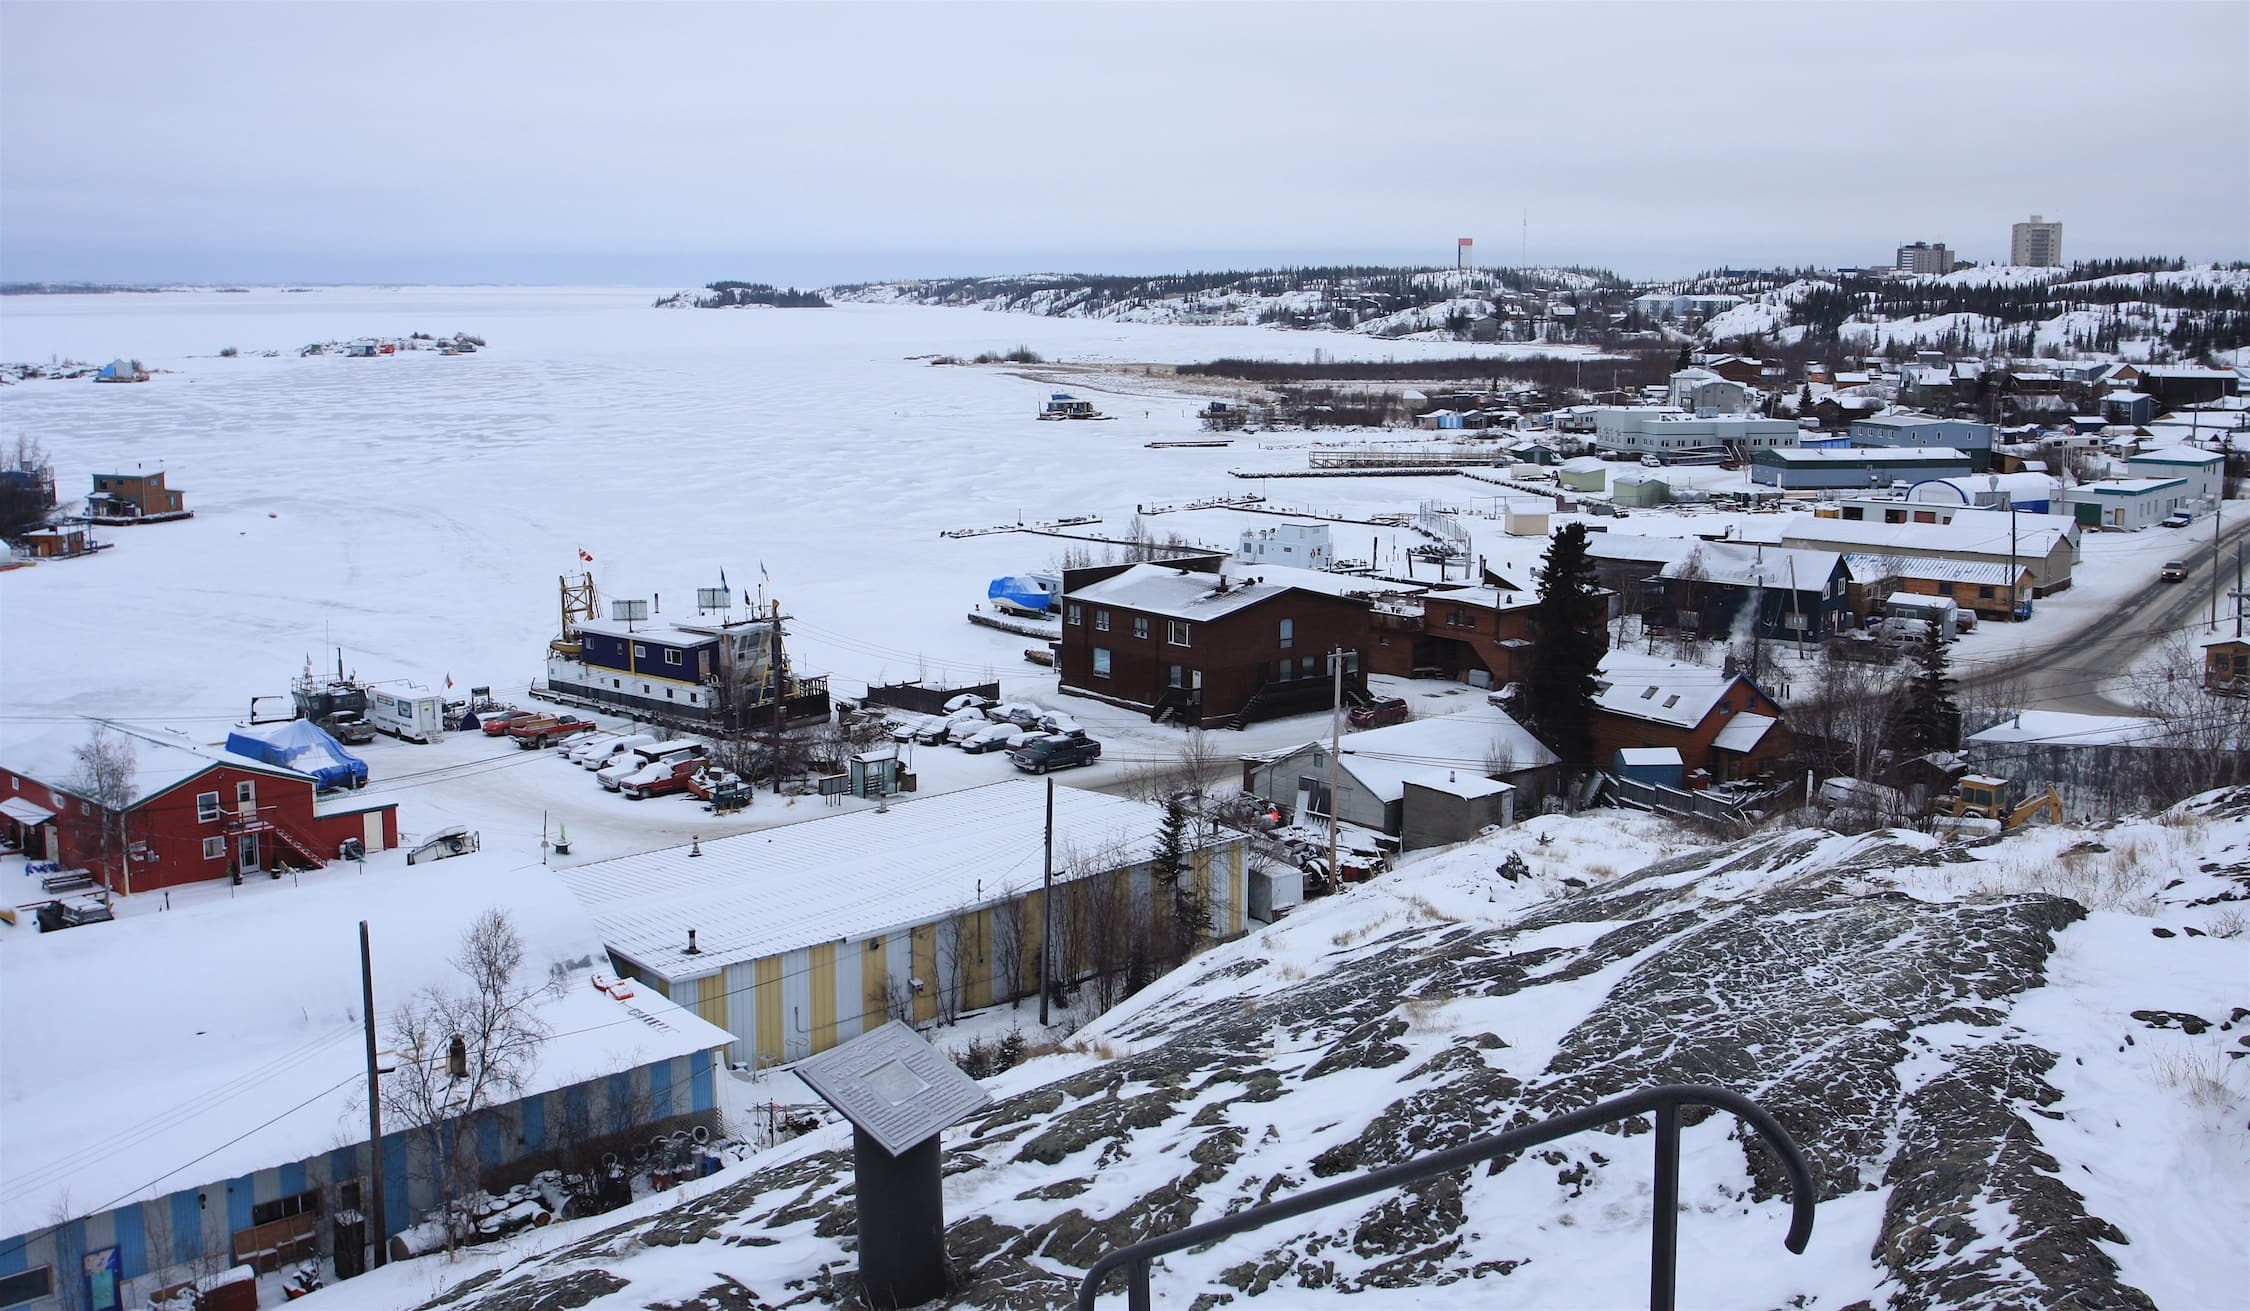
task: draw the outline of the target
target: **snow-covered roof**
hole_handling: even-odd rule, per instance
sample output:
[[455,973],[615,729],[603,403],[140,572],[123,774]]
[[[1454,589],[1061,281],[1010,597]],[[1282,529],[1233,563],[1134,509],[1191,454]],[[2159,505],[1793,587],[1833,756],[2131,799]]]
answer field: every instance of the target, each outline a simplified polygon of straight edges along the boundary
[[1684,557],[1664,565],[1660,576],[1677,579],[1692,576],[1707,581],[1729,585],[1778,587],[1809,591],[1824,590],[1841,557],[1833,551],[1772,546],[1758,543],[1700,542]]
[[1562,472],[1581,473],[1601,471],[1607,468],[1609,462],[1590,456],[1580,456],[1562,462],[1558,467]]
[[2105,400],[2124,401],[2128,402],[2154,399],[2147,394],[2136,391],[2114,391],[2107,394]]
[[[1845,554],[1846,563],[1856,581],[1873,581],[1888,577],[1997,586],[2011,586],[2008,565],[2003,562],[1953,560],[1944,558],[1891,556],[1870,552],[1854,552]],[[2018,562],[2014,583],[2020,583],[2024,574],[2030,571],[2029,562]]]
[[2165,489],[2182,488],[2186,486],[2185,480],[2177,478],[2128,478],[2105,480],[2101,482],[2081,484],[2071,491],[2099,495],[2132,496],[2148,495]]
[[2224,464],[2225,453],[2184,447],[2164,447],[2141,451],[2128,457],[2127,465],[2145,463],[2203,468]]
[[[700,977],[739,963],[809,946],[895,932],[1040,884],[1046,789],[1035,779],[1013,780],[894,803],[885,811],[857,811],[704,842],[698,855],[677,846],[563,870],[561,878],[588,906],[604,942],[620,955],[669,979]],[[1069,853],[1117,849],[1128,863],[1146,858],[1162,815],[1144,802],[1064,786],[1054,792],[1056,862],[1060,868]],[[688,930],[698,930],[698,953],[686,954]]]
[[1676,747],[1635,747],[1618,749],[1616,756],[1626,766],[1683,766],[1685,761]]
[[1425,594],[1428,599],[1499,611],[1532,608],[1537,605],[1537,594],[1531,591],[1508,590],[1487,586],[1436,589]]
[[1754,459],[1763,462],[1769,459],[1782,463],[1815,466],[1827,464],[1883,464],[1906,465],[1931,463],[1963,465],[1971,463],[1970,455],[1954,447],[1879,447],[1816,448],[1764,448],[1753,452]]
[[1714,748],[1740,754],[1752,751],[1778,722],[1775,717],[1751,713],[1743,713],[1732,718],[1713,739]]
[[311,776],[197,742],[178,731],[144,729],[89,719],[19,736],[12,733],[0,745],[0,767],[72,795],[81,794],[75,783],[83,769],[75,751],[89,743],[97,726],[105,724],[111,736],[133,752],[133,769],[129,785],[132,804],[137,805],[219,765],[312,784]]
[[2169,732],[2163,720],[2149,717],[2092,715],[2067,712],[2027,710],[1965,739],[1969,745],[2060,745],[2081,746],[2104,745],[2163,745]]
[[2076,526],[2068,517],[1965,508],[1953,512],[1951,521],[1943,524],[1902,523],[1894,524],[1866,520],[1856,521],[1799,513],[1744,524],[1740,535],[1746,539],[1846,547],[1895,547],[1980,554],[2009,553],[2012,540],[2014,553],[2027,561],[2052,553],[2057,542],[2076,532]]
[[1685,558],[1698,543],[1695,539],[1611,533],[1589,533],[1586,540],[1587,554],[1591,559],[1636,562],[1669,562]]
[[1690,728],[1702,722],[1740,675],[1728,675],[1711,667],[1648,658],[1633,653],[1614,650],[1603,658],[1599,678],[1605,685],[1595,698],[1598,707],[1620,715]]
[[689,647],[714,640],[713,633],[691,631],[661,622],[584,620],[577,623],[576,628],[581,632],[670,646]]
[[506,910],[526,947],[521,981],[558,984],[535,1005],[551,1036],[539,1047],[526,1095],[724,1045],[732,1036],[647,990],[622,1003],[590,985],[610,965],[587,913],[553,874],[516,856],[488,851],[412,868],[395,855],[371,862],[366,873],[331,872],[211,900],[60,934],[17,936],[0,955],[0,1153],[8,1183],[0,1192],[0,1234],[23,1234],[50,1222],[64,1197],[77,1215],[302,1160],[366,1136],[358,921],[369,921],[379,1017],[388,1015],[424,987],[459,988],[466,982],[451,963],[463,933],[488,907]]
[[1434,715],[1396,725],[1354,733],[1344,738],[1339,764],[1375,796],[1386,803],[1402,799],[1406,781],[1436,786],[1451,772],[1457,789],[1462,771],[1484,771],[1494,759],[1506,758],[1511,772],[1553,765],[1559,759],[1510,716],[1493,705],[1481,705],[1450,714]]
[[1361,597],[1368,590],[1365,581],[1350,576],[1264,564],[1249,564],[1229,559],[1218,574],[1159,564],[1141,564],[1068,593],[1067,600],[1189,620],[1212,620],[1275,598],[1291,588],[1340,597]]

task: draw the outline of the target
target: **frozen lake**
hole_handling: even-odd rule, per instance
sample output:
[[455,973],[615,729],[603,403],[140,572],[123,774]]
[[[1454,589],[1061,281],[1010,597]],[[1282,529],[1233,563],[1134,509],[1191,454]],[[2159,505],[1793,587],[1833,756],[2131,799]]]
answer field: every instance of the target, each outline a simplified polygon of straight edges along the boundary
[[[534,677],[558,622],[556,580],[589,552],[603,597],[654,597],[666,618],[690,617],[696,586],[758,587],[761,561],[788,614],[800,667],[850,681],[1028,674],[1023,640],[963,622],[992,576],[1049,566],[1066,543],[1018,534],[941,541],[943,529],[1088,513],[1105,517],[1098,531],[1122,536],[1136,506],[1256,490],[1226,470],[1304,466],[1302,434],[1222,449],[1147,450],[1147,441],[1201,436],[1186,396],[1106,393],[1072,382],[1118,421],[1054,424],[1032,418],[1048,386],[987,367],[934,367],[914,357],[1029,346],[1051,360],[1184,362],[1234,354],[1273,358],[1455,356],[1472,348],[1265,329],[1149,326],[913,307],[841,306],[827,310],[652,310],[653,289],[331,288],[8,298],[0,303],[0,361],[134,357],[159,373],[145,385],[40,380],[0,389],[0,437],[32,436],[49,450],[65,505],[76,506],[93,473],[164,467],[197,516],[183,523],[96,531],[117,546],[96,557],[0,573],[0,713],[18,723],[86,713],[220,732],[258,695],[280,694],[308,657],[332,662],[336,645],[362,677],[519,691]],[[1471,493],[1458,479],[1276,482],[1275,500],[1371,511]],[[482,335],[490,348],[473,356],[297,357],[304,343],[417,332]],[[1160,517],[1150,527],[1224,544],[1256,517],[1219,512]],[[1338,549],[1357,555],[1370,545],[1344,527]]]

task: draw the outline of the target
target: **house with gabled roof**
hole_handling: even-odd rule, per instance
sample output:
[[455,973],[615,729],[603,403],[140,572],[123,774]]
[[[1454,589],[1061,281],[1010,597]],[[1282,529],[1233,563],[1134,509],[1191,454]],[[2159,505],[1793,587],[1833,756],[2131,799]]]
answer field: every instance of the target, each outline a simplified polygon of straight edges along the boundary
[[1559,758],[1507,713],[1490,704],[1345,735],[1335,762],[1336,789],[1330,810],[1328,741],[1316,741],[1243,759],[1244,790],[1289,805],[1297,815],[1328,816],[1400,839],[1402,851],[1468,840],[1486,825],[1508,825],[1537,812],[1539,800],[1555,791]]
[[1347,689],[1363,693],[1373,591],[1366,579],[1206,556],[1160,563],[1101,566],[1065,571],[1059,670],[1061,693],[1092,698],[1145,712],[1155,721],[1210,727],[1326,707],[1333,696],[1328,653],[1342,650]]
[[[87,720],[11,737],[0,745],[0,812],[23,850],[36,858],[84,870],[116,893],[144,892],[240,874],[320,866],[354,843],[364,852],[382,851],[398,843],[397,801],[362,801],[354,791],[323,798],[313,776],[198,742],[180,733]],[[120,808],[106,812],[111,841],[105,852],[103,799],[94,795],[77,754],[98,728],[131,757]]]
[[1606,765],[1626,749],[1675,747],[1688,774],[1702,771],[1712,782],[1744,779],[1767,773],[1794,748],[1780,704],[1748,677],[1704,666],[1650,658],[1627,652],[1612,652],[1602,664],[1593,720],[1596,762]]
[[1820,642],[1840,627],[1849,607],[1847,592],[1851,576],[1842,556],[1831,550],[1811,550],[1728,542],[1697,542],[1681,557],[1666,564],[1643,584],[1644,621],[1665,628],[1684,627],[1708,637],[1723,636],[1742,626],[1769,640]]

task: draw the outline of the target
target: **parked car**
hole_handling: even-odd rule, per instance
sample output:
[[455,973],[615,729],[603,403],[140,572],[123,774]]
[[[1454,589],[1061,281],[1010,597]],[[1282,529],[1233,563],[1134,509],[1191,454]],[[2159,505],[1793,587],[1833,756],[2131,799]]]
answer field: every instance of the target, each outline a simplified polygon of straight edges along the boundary
[[1348,720],[1354,728],[1368,728],[1398,724],[1409,718],[1409,704],[1401,697],[1377,697],[1352,706],[1347,715]]
[[990,699],[974,693],[963,693],[951,698],[945,703],[945,710],[950,713],[965,709],[973,709],[980,712],[996,704]]
[[994,721],[1011,723],[1021,728],[1036,728],[1045,711],[1039,706],[1027,703],[1003,703],[986,709],[987,717]]
[[597,751],[605,756],[611,752],[620,735],[612,733],[595,733],[572,743],[567,743],[557,752],[558,756],[575,765],[582,765],[587,757]]
[[926,717],[922,723],[918,725],[912,734],[912,741],[922,745],[940,745],[946,742],[952,727],[951,720],[935,717]]
[[1663,468],[1663,461],[1653,454],[1643,454],[1640,458],[1640,462],[1644,467],[1653,468]]
[[957,719],[949,721],[947,739],[953,745],[962,746],[972,739],[988,733],[994,726],[990,721],[983,719],[981,715],[968,721]]
[[1092,764],[1101,754],[1100,743],[1081,734],[1066,736],[1051,734],[1029,742],[1010,753],[1010,760],[1019,771],[1042,775],[1052,769]]
[[1011,724],[1003,723],[988,723],[983,729],[958,742],[960,749],[967,754],[981,754],[996,750],[1005,750],[1013,745],[1011,740],[1023,732]]
[[480,725],[484,734],[491,736],[500,736],[505,734],[512,723],[531,716],[533,712],[516,709],[510,709],[489,715],[480,720]]
[[2187,577],[2188,567],[2185,561],[2179,560],[2172,560],[2164,563],[2160,570],[2160,581],[2175,582],[2182,581]]
[[2192,522],[2192,515],[2187,511],[2175,511],[2161,521],[2161,526],[2169,528],[2188,527]]

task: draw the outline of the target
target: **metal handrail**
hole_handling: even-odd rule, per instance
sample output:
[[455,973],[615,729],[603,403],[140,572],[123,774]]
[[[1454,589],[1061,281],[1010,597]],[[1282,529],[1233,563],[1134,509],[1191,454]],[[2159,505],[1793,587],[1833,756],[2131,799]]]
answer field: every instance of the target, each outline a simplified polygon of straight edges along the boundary
[[1319,1209],[1521,1151],[1592,1128],[1653,1111],[1655,1118],[1655,1207],[1650,1284],[1651,1311],[1671,1311],[1674,1306],[1679,1174],[1679,1109],[1685,1105],[1701,1105],[1727,1110],[1750,1124],[1779,1155],[1789,1176],[1792,1214],[1784,1245],[1794,1254],[1804,1252],[1813,1229],[1815,1199],[1810,1169],[1794,1141],[1773,1117],[1748,1098],[1720,1087],[1668,1084],[1614,1098],[1530,1126],[1482,1138],[1371,1173],[1139,1242],[1098,1259],[1087,1271],[1076,1294],[1077,1311],[1092,1311],[1107,1275],[1122,1267],[1129,1268],[1130,1311],[1148,1311],[1150,1265],[1156,1258]]

